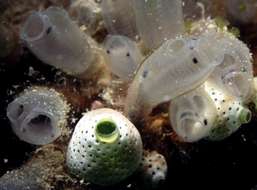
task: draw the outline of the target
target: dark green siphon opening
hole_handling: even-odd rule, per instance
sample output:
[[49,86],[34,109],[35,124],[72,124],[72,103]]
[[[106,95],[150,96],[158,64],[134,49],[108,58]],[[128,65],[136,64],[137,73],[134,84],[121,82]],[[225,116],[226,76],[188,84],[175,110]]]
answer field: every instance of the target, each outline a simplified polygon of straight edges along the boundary
[[97,137],[99,141],[109,143],[111,143],[117,139],[118,135],[118,130],[116,124],[111,120],[106,119],[99,122],[96,127],[96,137]]
[[114,123],[111,121],[103,121],[99,123],[96,128],[97,130],[97,132],[100,136],[100,134],[105,135],[109,135],[113,133],[116,129],[116,127],[115,123]]

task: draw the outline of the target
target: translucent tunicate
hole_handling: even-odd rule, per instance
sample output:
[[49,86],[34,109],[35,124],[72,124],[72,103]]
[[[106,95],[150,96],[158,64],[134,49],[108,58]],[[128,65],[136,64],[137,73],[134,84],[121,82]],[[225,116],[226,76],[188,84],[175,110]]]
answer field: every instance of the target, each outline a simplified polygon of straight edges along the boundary
[[53,141],[61,135],[61,128],[66,125],[66,119],[69,108],[67,104],[64,100],[62,96],[53,89],[41,88],[32,88],[27,90],[16,98],[15,100],[8,105],[7,111],[7,115],[11,123],[14,133],[22,140],[29,143],[39,145],[47,144]]
[[101,5],[104,22],[106,26],[109,33],[112,34],[117,34],[127,36],[133,39],[136,37],[137,33],[136,25],[135,16],[133,8],[132,0],[103,0],[100,5]]
[[217,111],[215,105],[212,100],[205,91],[204,86],[198,88],[185,94],[174,99],[170,103],[169,114],[172,127],[178,136],[184,140],[182,141],[190,142],[194,142],[208,136],[214,124],[217,117]]
[[184,25],[182,9],[182,0],[164,0],[160,1],[156,0],[134,0],[134,4],[136,16],[136,21],[139,34],[147,48],[152,49],[156,48],[161,45],[164,41],[175,37],[175,36],[184,32]]
[[216,32],[212,31],[207,33],[203,35],[203,38],[209,39],[210,42],[212,42],[212,46],[209,50],[209,57],[216,60],[219,64],[211,75],[211,79],[218,83],[222,87],[227,90],[233,95],[239,98],[241,98],[245,101],[247,101],[251,98],[253,90],[253,75],[252,58],[249,50],[246,45],[235,37],[231,35]]
[[94,54],[85,36],[79,28],[69,17],[66,11],[60,8],[56,7],[51,7],[41,12],[34,12],[29,16],[24,25],[21,32],[21,37],[26,43],[30,50],[40,59],[44,62],[48,64],[56,67],[70,74],[80,74],[84,72],[93,62],[95,58]]
[[137,114],[135,110],[145,109],[144,111],[149,112],[151,108],[163,102],[168,101],[189,91],[194,89],[202,84],[214,70],[217,64],[215,61],[210,60],[208,56],[208,48],[212,45],[207,41],[189,37],[181,37],[174,40],[169,40],[166,42],[150,56],[147,58],[139,69],[134,80],[129,89],[126,104],[126,111],[128,115],[133,114]]
[[106,52],[107,52],[109,59],[109,65],[113,73],[118,76],[122,79],[128,81],[126,80],[130,80],[133,76],[135,71],[138,67],[142,59],[142,55],[136,43],[125,36],[114,35],[112,36],[108,36],[105,43]]

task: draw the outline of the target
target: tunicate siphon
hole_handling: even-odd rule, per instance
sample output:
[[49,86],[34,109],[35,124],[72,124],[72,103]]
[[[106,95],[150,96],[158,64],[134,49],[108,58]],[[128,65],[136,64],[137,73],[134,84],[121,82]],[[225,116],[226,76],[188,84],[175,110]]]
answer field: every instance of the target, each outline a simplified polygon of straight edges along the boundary
[[15,134],[22,140],[29,143],[37,145],[42,145],[50,143],[60,136],[62,132],[62,128],[66,126],[67,118],[67,114],[69,111],[69,107],[63,96],[57,92],[53,89],[51,89],[40,87],[34,87],[26,90],[21,94],[12,102],[8,105],[7,110],[7,115],[11,123],[12,128]]
[[217,112],[216,107],[214,103],[205,90],[204,85],[203,85],[198,88],[185,94],[174,99],[170,102],[169,115],[171,124],[173,128],[176,133],[183,141],[188,142],[194,142],[199,140],[208,136],[217,118]]
[[232,35],[224,32],[220,32],[214,31],[209,31],[201,36],[212,43],[212,47],[209,48],[209,58],[217,60],[218,64],[211,76],[212,80],[215,80],[215,82],[219,83],[220,87],[224,87],[224,90],[228,90],[231,94],[241,99],[245,102],[248,102],[252,96],[253,92],[253,70],[251,53],[246,45],[238,39]]
[[204,85],[206,91],[209,95],[209,96],[213,101],[217,109],[217,114],[218,116],[216,121],[212,128],[208,137],[209,139],[214,140],[221,140],[229,136],[233,133],[238,130],[239,127],[243,124],[248,123],[251,119],[251,112],[244,104],[241,99],[237,99],[239,98],[233,96],[227,92],[224,88],[220,88],[219,84],[215,83],[211,80],[207,80]]
[[67,13],[64,9],[56,7],[52,7],[40,12],[33,12],[27,19],[21,31],[21,37],[26,43],[29,48],[39,59],[48,64],[56,67],[70,74],[74,75],[78,75],[85,72],[93,63],[95,60],[95,54],[88,41],[86,35],[80,29],[69,17]]

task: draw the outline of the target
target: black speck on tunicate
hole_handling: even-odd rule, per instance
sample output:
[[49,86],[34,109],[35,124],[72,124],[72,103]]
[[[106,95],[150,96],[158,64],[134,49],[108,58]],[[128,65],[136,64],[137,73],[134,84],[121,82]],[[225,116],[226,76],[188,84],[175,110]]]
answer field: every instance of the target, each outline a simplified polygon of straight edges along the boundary
[[130,53],[128,51],[126,55],[128,58],[130,55]]
[[208,120],[206,119],[204,119],[204,125],[208,125]]
[[146,78],[148,74],[148,71],[146,69],[143,73],[143,78]]
[[47,36],[49,33],[50,35],[51,30],[52,32],[52,27],[48,27],[46,31]]
[[198,62],[197,58],[194,57],[192,61],[193,61],[194,64],[197,64]]
[[108,53],[106,54],[110,54],[110,50],[105,51]]
[[17,116],[19,116],[23,113],[24,109],[24,106],[23,105],[19,105],[18,110]]

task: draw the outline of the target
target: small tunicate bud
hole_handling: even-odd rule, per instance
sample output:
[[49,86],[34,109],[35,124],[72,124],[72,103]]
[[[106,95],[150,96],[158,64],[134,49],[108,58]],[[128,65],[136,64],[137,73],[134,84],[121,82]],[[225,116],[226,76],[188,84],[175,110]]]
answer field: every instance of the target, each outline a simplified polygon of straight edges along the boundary
[[56,7],[52,7],[40,12],[33,12],[27,19],[21,31],[21,37],[25,42],[28,47],[39,59],[48,64],[58,68],[69,74],[78,75],[85,72],[92,64],[95,60],[95,54],[90,44],[86,35],[80,29],[70,18],[66,11],[64,9]]
[[139,133],[133,124],[124,116],[120,113],[111,109],[103,108],[87,112],[77,124],[68,147],[67,156],[67,165],[71,173],[80,178],[88,182],[105,186],[118,183],[130,176],[138,167],[142,158],[143,151],[141,138]]
[[144,184],[147,188],[154,189],[155,189],[161,186],[164,181],[166,180],[168,168],[166,160],[164,156],[155,151],[150,152],[148,151],[144,151],[144,153],[139,169],[138,169],[140,177],[140,181],[142,179]]
[[124,36],[114,35],[110,36],[107,36],[107,38],[105,44],[105,48],[109,58],[108,62],[112,72],[119,77],[124,80],[127,81],[132,79],[136,70],[140,64],[142,59],[142,55],[136,43],[128,38]]
[[53,89],[44,88],[40,87],[34,87],[26,90],[21,94],[12,102],[8,105],[7,110],[7,116],[11,123],[12,128],[15,134],[22,140],[29,143],[37,145],[42,145],[50,143],[60,136],[62,131],[62,128],[66,126],[67,118],[67,114],[69,111],[69,107],[62,95],[57,92]]

